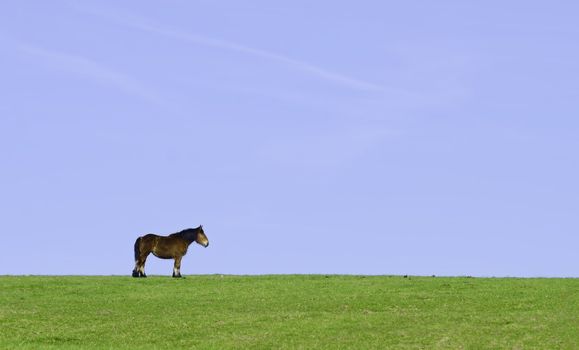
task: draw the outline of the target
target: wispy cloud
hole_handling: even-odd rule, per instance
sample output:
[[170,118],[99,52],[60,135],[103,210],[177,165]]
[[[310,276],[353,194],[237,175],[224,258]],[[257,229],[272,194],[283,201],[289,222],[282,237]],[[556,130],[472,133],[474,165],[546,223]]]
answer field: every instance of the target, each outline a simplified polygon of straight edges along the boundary
[[318,78],[348,87],[353,89],[380,92],[388,92],[393,89],[370,82],[326,69],[314,64],[277,53],[224,40],[212,38],[207,36],[190,33],[151,23],[151,21],[141,17],[115,14],[95,9],[82,8],[75,4],[74,7],[80,11],[105,18],[125,26],[156,34],[181,40],[193,44],[200,45],[237,52],[266,59],[283,65],[290,68],[302,71]]
[[301,132],[296,143],[296,134],[286,135],[277,135],[269,140],[260,150],[259,155],[266,162],[297,169],[304,167],[308,169],[335,169],[351,162],[366,153],[380,146],[386,140],[403,134],[402,130],[388,128],[376,125],[357,125],[349,123],[338,127],[321,129],[314,131]]
[[153,103],[160,103],[161,99],[155,92],[150,89],[145,87],[142,83],[131,77],[123,73],[113,70],[105,65],[91,59],[78,55],[57,51],[47,49],[27,44],[20,44],[17,49],[23,53],[43,59],[63,70],[70,72],[104,85],[111,86],[127,94],[139,97]]

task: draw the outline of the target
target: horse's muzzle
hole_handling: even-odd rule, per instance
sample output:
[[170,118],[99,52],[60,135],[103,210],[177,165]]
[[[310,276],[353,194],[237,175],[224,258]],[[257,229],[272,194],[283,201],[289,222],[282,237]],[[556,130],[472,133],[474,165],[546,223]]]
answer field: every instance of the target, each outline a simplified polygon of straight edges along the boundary
[[209,242],[208,242],[203,246],[206,248],[209,246]]

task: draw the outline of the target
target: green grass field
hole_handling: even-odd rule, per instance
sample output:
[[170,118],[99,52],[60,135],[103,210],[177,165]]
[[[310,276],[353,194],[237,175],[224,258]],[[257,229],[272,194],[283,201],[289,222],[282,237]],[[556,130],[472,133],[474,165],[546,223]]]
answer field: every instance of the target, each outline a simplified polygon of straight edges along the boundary
[[398,348],[421,349],[579,349],[579,279],[513,279],[376,276],[292,275],[248,276],[207,275],[174,279],[163,276],[151,276],[146,279],[134,279],[129,277],[49,276],[0,276],[0,348],[28,348],[35,349],[58,348],[204,348],[219,349],[234,348],[371,349]]

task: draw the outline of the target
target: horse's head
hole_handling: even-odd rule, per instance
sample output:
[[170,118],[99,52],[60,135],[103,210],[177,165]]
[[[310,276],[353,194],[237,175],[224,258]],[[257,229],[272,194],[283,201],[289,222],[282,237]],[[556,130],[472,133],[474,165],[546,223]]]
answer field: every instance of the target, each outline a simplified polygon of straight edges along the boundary
[[195,239],[195,242],[205,247],[205,248],[208,247],[209,243],[208,239],[204,232],[202,225],[198,227],[197,231],[197,235]]

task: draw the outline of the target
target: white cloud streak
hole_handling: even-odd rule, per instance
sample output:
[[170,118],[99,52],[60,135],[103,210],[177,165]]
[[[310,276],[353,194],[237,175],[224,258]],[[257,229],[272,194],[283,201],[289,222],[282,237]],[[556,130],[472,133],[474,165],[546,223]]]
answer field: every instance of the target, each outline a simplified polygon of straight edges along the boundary
[[123,73],[118,72],[100,63],[85,57],[68,53],[46,49],[26,44],[20,44],[18,47],[19,51],[29,55],[41,58],[55,65],[60,69],[70,72],[104,85],[111,86],[127,94],[138,97],[157,104],[161,102],[160,97],[153,91],[145,87],[139,82],[133,78]]
[[351,77],[340,73],[334,72],[310,63],[277,53],[232,42],[200,35],[185,32],[157,25],[150,24],[150,21],[132,16],[121,16],[117,14],[112,14],[99,10],[83,8],[73,5],[80,11],[105,18],[113,21],[121,25],[155,34],[178,39],[189,43],[226,50],[233,51],[249,55],[266,59],[309,74],[318,78],[357,90],[380,92],[390,92],[391,89],[385,87],[374,83]]

